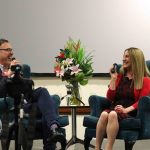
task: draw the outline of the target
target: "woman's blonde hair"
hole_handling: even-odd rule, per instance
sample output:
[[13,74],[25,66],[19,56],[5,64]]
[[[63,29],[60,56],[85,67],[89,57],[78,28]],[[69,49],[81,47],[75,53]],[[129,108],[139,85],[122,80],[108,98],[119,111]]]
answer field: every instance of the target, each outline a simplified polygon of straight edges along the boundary
[[141,89],[143,86],[143,78],[146,76],[150,76],[150,73],[147,67],[144,56],[143,51],[137,48],[132,47],[127,49],[124,52],[128,51],[131,62],[131,70],[133,74],[133,78],[134,88],[137,89]]

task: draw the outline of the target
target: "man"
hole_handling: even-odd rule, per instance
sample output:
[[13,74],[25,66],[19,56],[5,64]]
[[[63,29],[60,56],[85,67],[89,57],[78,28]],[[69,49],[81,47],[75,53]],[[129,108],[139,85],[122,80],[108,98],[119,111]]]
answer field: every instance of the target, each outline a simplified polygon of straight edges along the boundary
[[12,73],[10,69],[8,68],[12,65],[16,65],[15,64],[19,63],[19,62],[15,60],[11,61],[13,54],[12,46],[11,45],[8,41],[9,40],[4,39],[0,39],[0,61],[1,69],[2,69],[4,74],[7,76],[11,76]]
[[[41,87],[36,89],[35,89],[32,96],[34,100],[37,104],[38,109],[42,115],[43,124],[43,138],[44,150],[54,150],[55,148],[55,147],[52,143],[51,145],[51,141],[55,141],[59,140],[59,142],[63,142],[63,144],[66,143],[66,140],[63,134],[60,132],[59,127],[59,123],[57,119],[57,115],[56,113],[54,104],[52,98],[49,94],[47,90],[48,89],[42,88]],[[13,54],[13,50],[11,45],[8,40],[4,39],[0,39],[0,79],[7,78],[5,77],[10,77],[12,76],[14,72],[11,71],[10,67],[19,63],[20,62],[16,60],[12,60]],[[30,111],[30,107],[27,106],[30,106],[28,103],[24,105],[25,111],[28,112]],[[0,81],[1,83],[1,80]],[[1,90],[1,87],[0,89]],[[0,92],[1,94],[1,91]]]

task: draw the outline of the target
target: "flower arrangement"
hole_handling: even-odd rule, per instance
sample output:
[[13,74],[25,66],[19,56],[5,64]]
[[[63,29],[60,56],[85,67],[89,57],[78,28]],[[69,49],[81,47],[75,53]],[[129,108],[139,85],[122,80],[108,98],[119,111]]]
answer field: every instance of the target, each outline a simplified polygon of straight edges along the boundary
[[56,59],[54,70],[56,74],[56,76],[60,77],[63,80],[61,81],[66,81],[71,84],[73,83],[71,82],[77,82],[81,85],[86,85],[88,82],[89,77],[91,77],[93,72],[92,66],[93,60],[92,62],[93,57],[90,52],[87,56],[85,50],[81,44],[81,41],[79,40],[76,42],[71,39],[69,39],[66,44],[65,48],[64,49],[60,49],[59,55],[55,57]]

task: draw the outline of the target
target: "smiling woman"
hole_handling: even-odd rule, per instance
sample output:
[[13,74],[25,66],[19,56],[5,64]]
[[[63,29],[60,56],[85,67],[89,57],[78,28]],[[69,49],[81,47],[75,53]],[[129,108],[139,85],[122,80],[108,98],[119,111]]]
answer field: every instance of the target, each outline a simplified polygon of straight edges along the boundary
[[[96,146],[95,150],[99,150],[100,149],[107,130],[107,142],[105,148],[106,149],[113,149],[114,142],[117,137],[119,130],[120,124],[119,124],[123,119],[132,118],[136,117],[137,113],[138,105],[140,98],[144,96],[148,96],[150,92],[150,73],[145,62],[145,60],[143,52],[138,48],[132,47],[125,50],[123,55],[123,59],[122,72],[116,73],[118,72],[110,72],[110,76],[111,76],[109,87],[107,91],[106,98],[107,96],[107,102],[110,103],[107,108],[103,111],[102,111],[96,126]],[[91,100],[95,100],[97,96],[91,96]]]

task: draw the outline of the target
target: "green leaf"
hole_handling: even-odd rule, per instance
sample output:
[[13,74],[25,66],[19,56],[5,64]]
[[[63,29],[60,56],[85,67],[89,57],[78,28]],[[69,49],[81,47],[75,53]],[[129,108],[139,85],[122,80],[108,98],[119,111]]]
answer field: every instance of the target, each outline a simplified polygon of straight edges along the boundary
[[80,84],[84,86],[85,85],[88,83],[88,79],[83,79],[85,80],[79,81]]
[[83,72],[79,72],[76,76],[76,78],[78,81],[82,81],[83,80],[85,76]]
[[83,48],[80,48],[77,53],[77,58],[78,56],[77,61],[78,62],[76,63],[81,64],[84,58],[84,53],[85,55],[84,50]]

